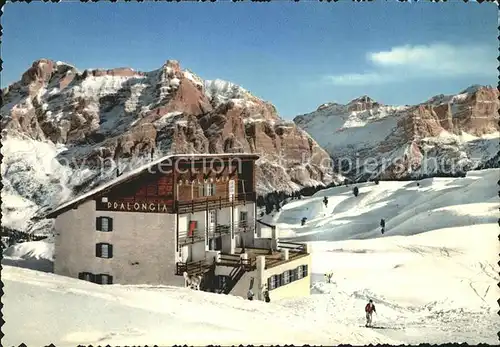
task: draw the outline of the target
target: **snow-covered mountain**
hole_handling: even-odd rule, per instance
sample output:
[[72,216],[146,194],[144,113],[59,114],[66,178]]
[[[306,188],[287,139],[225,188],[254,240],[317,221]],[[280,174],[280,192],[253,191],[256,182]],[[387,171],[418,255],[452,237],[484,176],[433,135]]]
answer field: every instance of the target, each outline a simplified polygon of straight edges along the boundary
[[191,71],[181,69],[178,62],[170,60],[157,70],[142,72],[127,68],[79,71],[72,65],[45,59],[37,60],[22,76],[21,80],[2,90],[2,152],[4,159],[2,165],[4,226],[31,231],[34,227],[30,217],[41,211],[109,179],[115,174],[114,165],[120,166],[120,171],[131,169],[155,157],[175,153],[201,153],[250,152],[259,154],[262,158],[257,162],[258,192],[264,194],[270,191],[293,191],[305,186],[328,184],[337,178],[332,173],[329,155],[308,134],[293,123],[282,120],[273,105],[258,98],[235,84],[221,80],[205,81]]
[[345,105],[334,103],[323,104],[314,112],[298,116],[293,119],[297,125],[308,132],[332,157],[337,168],[349,173],[352,177],[361,178],[376,176],[383,178],[394,178],[417,177],[457,173],[477,168],[498,167],[499,137],[498,90],[491,87],[474,85],[456,95],[438,95],[418,105],[390,106],[378,103],[367,96],[362,96]]

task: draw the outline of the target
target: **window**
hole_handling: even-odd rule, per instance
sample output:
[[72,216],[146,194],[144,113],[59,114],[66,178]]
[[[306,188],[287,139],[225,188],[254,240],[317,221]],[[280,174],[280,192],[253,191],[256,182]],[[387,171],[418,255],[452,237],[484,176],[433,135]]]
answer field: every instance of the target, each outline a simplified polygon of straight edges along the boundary
[[225,275],[219,275],[217,276],[218,284],[218,288],[220,289],[225,288],[228,283],[229,283],[230,277]]
[[106,274],[98,274],[100,275],[95,275],[96,279],[96,283],[101,284],[113,284],[113,276]]
[[302,274],[303,274],[301,270],[301,267],[299,267],[294,270],[294,271],[296,274],[296,279],[298,280],[303,278]]
[[214,196],[215,194],[215,184],[213,183],[206,183],[208,184],[200,185],[199,188],[199,196],[202,197]]
[[211,183],[209,183],[207,184],[206,185],[205,191],[206,195],[204,196],[214,196],[215,194],[215,184]]
[[111,244],[107,243],[99,243],[97,244],[96,245],[96,257],[105,258],[112,258],[113,256],[113,247]]
[[81,272],[78,274],[78,278],[81,280],[83,280],[91,282],[95,282],[95,277],[92,273],[88,272]]
[[308,265],[301,265],[295,270],[297,274],[297,279],[301,279],[308,276]]
[[291,282],[290,279],[290,272],[292,271],[285,271],[285,272],[281,274],[281,281],[282,285],[285,285]]
[[216,212],[215,210],[211,210],[210,212],[209,210],[209,221],[210,225],[211,225],[215,226],[216,222]]
[[308,276],[308,265],[303,265],[300,267],[302,271],[302,276],[303,278]]
[[96,230],[98,231],[107,232],[111,232],[113,229],[113,219],[109,217],[97,217],[96,220]]
[[246,211],[240,211],[240,213],[239,220],[241,225],[246,225],[248,221],[248,212]]
[[278,275],[274,275],[269,278],[268,279],[268,289],[271,290],[276,288],[280,286],[280,277],[282,277]]

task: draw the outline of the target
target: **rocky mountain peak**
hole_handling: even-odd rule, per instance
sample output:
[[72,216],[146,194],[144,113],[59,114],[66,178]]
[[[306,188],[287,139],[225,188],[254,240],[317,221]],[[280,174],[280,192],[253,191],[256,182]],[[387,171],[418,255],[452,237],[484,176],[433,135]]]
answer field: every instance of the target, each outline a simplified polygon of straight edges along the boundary
[[6,94],[6,101],[1,109],[2,125],[11,138],[21,133],[23,138],[63,145],[67,150],[58,154],[58,159],[68,159],[79,164],[73,170],[92,169],[98,163],[109,159],[127,161],[153,153],[157,156],[175,153],[197,153],[250,152],[261,155],[258,165],[259,193],[265,193],[273,190],[292,191],[305,186],[328,184],[335,178],[328,163],[329,155],[306,133],[292,123],[283,122],[273,105],[258,98],[237,84],[220,80],[205,81],[191,71],[182,69],[178,61],[169,59],[157,70],[146,72],[137,71],[127,67],[108,69],[88,69],[80,73],[71,65],[42,58],[31,66],[16,85],[27,84],[32,88],[10,88]]
[[[499,152],[499,135],[500,127],[498,122],[499,92],[494,87],[474,85],[454,95],[438,95],[417,105],[391,106],[382,105],[365,95],[352,101],[345,107],[334,107],[330,104],[326,104],[318,110],[295,118],[295,123],[308,132],[333,157],[343,157],[354,158],[356,153],[360,153],[360,162],[366,158],[377,159],[379,163],[411,156],[417,160],[412,162],[415,170],[420,170],[420,174],[430,175],[448,169],[445,163],[457,162],[468,167],[481,167],[497,156]],[[419,161],[425,156],[432,156],[426,159],[438,158],[443,166],[425,167],[420,166]],[[393,177],[391,171],[394,167],[379,168],[385,172],[382,177]],[[400,178],[413,174],[411,170],[401,173]],[[411,162],[402,160],[407,164]]]
[[346,106],[347,106],[348,111],[364,111],[372,109],[372,108],[380,106],[380,104],[378,103],[373,99],[366,95],[364,95],[350,101]]

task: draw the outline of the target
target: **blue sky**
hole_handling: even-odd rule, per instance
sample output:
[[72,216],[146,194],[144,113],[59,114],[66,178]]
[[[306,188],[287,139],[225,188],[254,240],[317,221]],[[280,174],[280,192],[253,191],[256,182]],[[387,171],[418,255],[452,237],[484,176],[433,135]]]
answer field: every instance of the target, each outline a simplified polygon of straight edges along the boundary
[[456,93],[473,84],[497,84],[497,7],[493,4],[462,3],[401,3],[397,2],[357,3],[349,1],[328,4],[314,1],[258,3],[219,2],[215,3],[58,3],[12,3],[5,5],[2,20],[3,29],[2,56],[3,62],[2,87],[16,81],[35,59],[46,58],[68,62],[80,69],[129,66],[137,70],[149,71],[158,68],[168,59],[178,59],[183,68],[188,68],[204,79],[218,78],[234,82],[275,105],[282,117],[289,119],[296,115],[313,111],[322,103],[334,101],[344,103],[364,93],[385,104],[409,104],[421,102],[436,94]]

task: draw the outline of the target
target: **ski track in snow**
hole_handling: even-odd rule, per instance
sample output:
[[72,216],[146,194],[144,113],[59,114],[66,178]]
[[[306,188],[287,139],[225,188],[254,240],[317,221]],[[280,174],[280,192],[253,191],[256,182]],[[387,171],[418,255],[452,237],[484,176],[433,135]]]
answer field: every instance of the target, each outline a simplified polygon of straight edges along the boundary
[[[29,345],[55,344],[60,347],[81,344],[121,345],[128,344],[190,344],[194,345],[219,344],[366,344],[409,344],[458,342],[497,344],[498,319],[496,301],[500,295],[497,261],[498,199],[496,190],[492,188],[498,179],[498,169],[468,172],[467,178],[438,178],[422,180],[418,189],[415,182],[387,182],[359,184],[360,196],[353,197],[352,187],[337,187],[320,191],[312,197],[289,201],[280,211],[264,217],[265,221],[277,224],[283,238],[310,243],[312,251],[311,285],[313,294],[308,297],[278,300],[267,303],[167,286],[121,285],[102,286],[52,274],[46,268],[36,269],[42,260],[52,261],[53,246],[42,241],[26,243],[8,248],[4,253],[2,276],[4,284],[5,345],[17,345],[23,342]],[[364,328],[364,304],[372,298],[377,309],[374,319],[375,328]],[[386,219],[386,233],[381,236],[379,224],[381,218]],[[331,283],[326,283],[324,274],[332,271]],[[324,195],[329,197],[328,208],[322,202]],[[306,225],[300,226],[300,218],[308,217]]]

